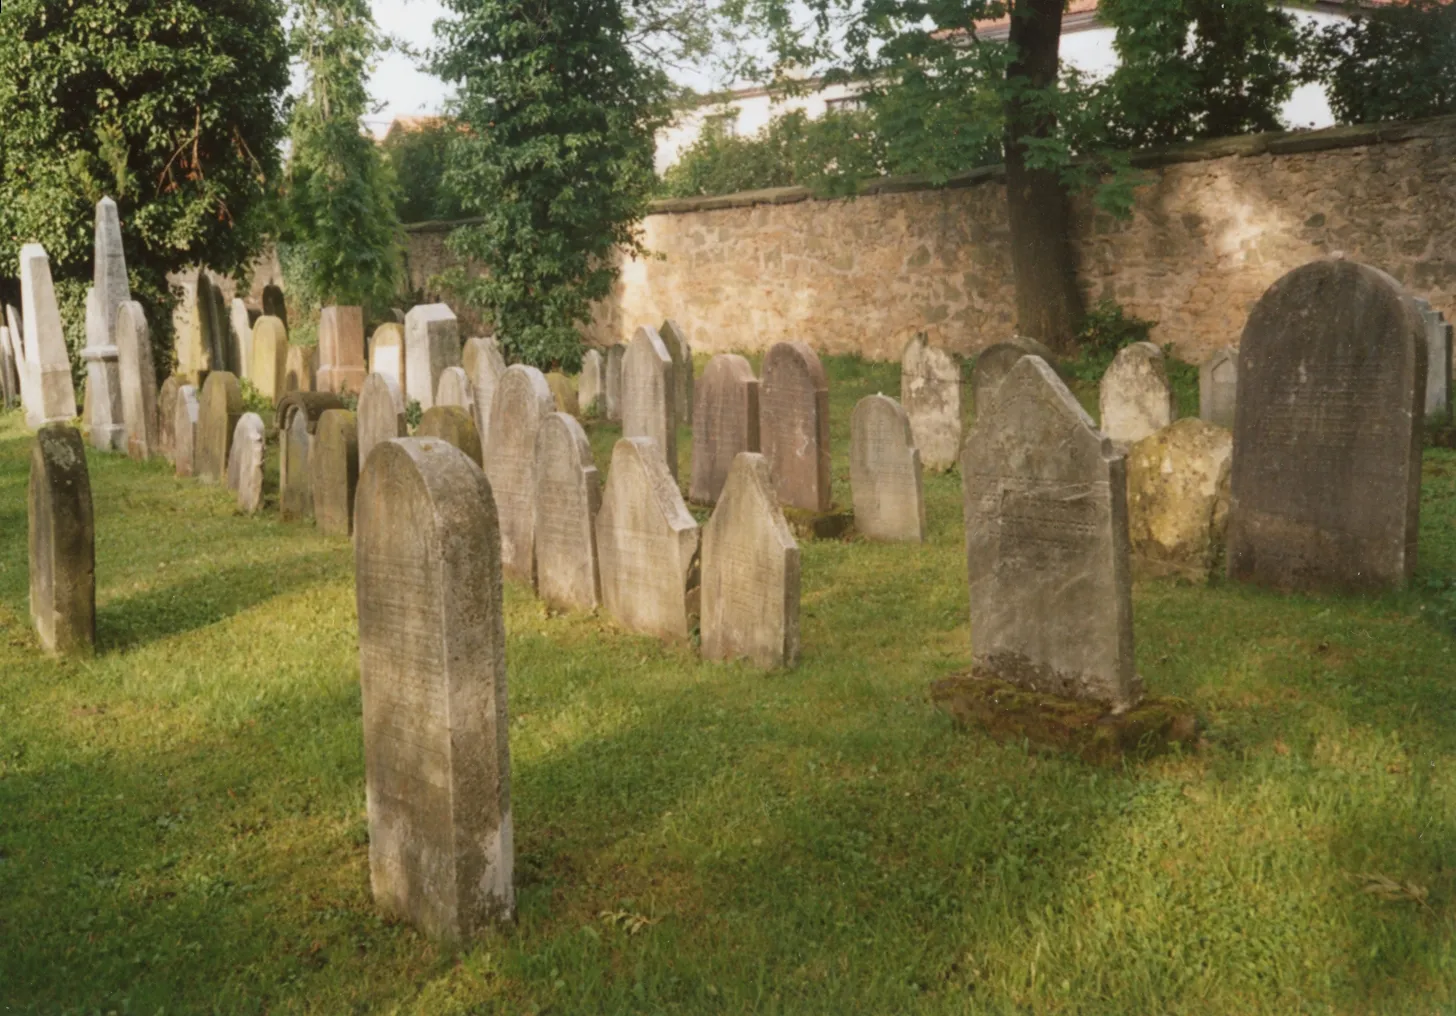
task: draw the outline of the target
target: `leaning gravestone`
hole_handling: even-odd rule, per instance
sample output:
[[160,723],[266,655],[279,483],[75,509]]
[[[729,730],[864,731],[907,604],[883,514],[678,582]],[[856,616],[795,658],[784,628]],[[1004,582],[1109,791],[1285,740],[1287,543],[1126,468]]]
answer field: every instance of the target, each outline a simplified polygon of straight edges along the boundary
[[41,426],[32,449],[28,496],[29,530],[30,614],[42,647],[50,652],[68,655],[90,655],[95,643],[95,542],[92,498],[83,440],[79,432],[65,422]]
[[482,450],[474,423],[467,410],[455,405],[437,405],[424,413],[415,433],[417,437],[433,437],[448,441],[463,452],[478,465],[483,466]]
[[1425,417],[1433,423],[1447,423],[1450,418],[1451,362],[1452,350],[1450,328],[1442,314],[1432,308],[1428,301],[1414,297],[1414,302],[1420,312],[1425,326],[1427,377],[1425,395]]
[[1232,444],[1232,433],[1197,418],[1182,419],[1133,445],[1127,455],[1128,511],[1131,560],[1134,578],[1177,577],[1200,584],[1207,582],[1223,559],[1227,521]]
[[235,376],[225,371],[212,371],[204,384],[200,400],[194,468],[195,475],[204,482],[219,483],[225,480],[232,435],[243,410],[240,386]]
[[668,349],[654,328],[643,326],[638,328],[624,356],[622,372],[622,436],[629,438],[640,437],[650,439],[659,453],[664,456],[664,463],[673,478],[677,476],[677,456],[674,364]]
[[170,462],[175,462],[176,432],[176,408],[179,390],[182,385],[181,379],[176,375],[171,375],[163,381],[157,396],[158,439],[159,454]]
[[286,329],[282,320],[272,316],[263,316],[253,325],[251,381],[263,397],[275,404],[287,393],[286,378],[291,350]]
[[617,343],[607,349],[604,382],[604,396],[606,407],[606,418],[613,422],[620,422],[622,418],[622,369],[627,346],[621,343]]
[[329,306],[321,310],[318,334],[317,390],[340,393],[348,392],[357,394],[361,389],[367,373],[365,362],[363,308],[358,306]]
[[178,387],[173,416],[174,464],[176,477],[194,477],[200,407],[195,386],[188,384]]
[[687,640],[697,605],[699,530],[661,456],[650,438],[623,438],[616,443],[596,527],[603,603],[608,613],[628,629],[677,640]]
[[434,396],[441,374],[447,367],[460,365],[462,349],[457,319],[446,304],[418,305],[407,313],[405,327],[405,368],[404,387],[408,398],[418,401],[423,411],[434,405]]
[[1224,347],[1217,350],[1201,365],[1199,375],[1200,401],[1200,418],[1207,423],[1229,430],[1233,428],[1237,398],[1238,374],[1238,351],[1232,347]]
[[589,416],[603,416],[604,388],[604,362],[601,352],[596,349],[589,349],[583,356],[579,385],[578,399],[581,412]]
[[492,405],[490,456],[484,461],[499,518],[502,566],[506,574],[534,585],[534,504],[536,488],[535,449],[538,432],[543,422],[555,410],[552,396],[540,370],[524,365],[512,365],[503,374]]
[[748,361],[742,355],[718,354],[707,363],[702,380],[697,386],[689,499],[697,504],[712,504],[716,502],[737,455],[742,452],[758,452],[760,446],[759,423],[759,383]]
[[914,437],[923,465],[934,472],[945,472],[954,465],[960,450],[962,419],[962,389],[959,363],[948,352],[931,346],[926,335],[922,332],[908,342],[902,354],[901,403],[909,419]]
[[86,343],[82,355],[87,365],[87,383],[91,398],[90,438],[92,446],[101,450],[126,450],[126,434],[117,347],[115,341],[117,312],[122,304],[130,302],[131,298],[117,206],[111,198],[103,197],[95,208],[93,254],[94,258],[93,285],[88,292],[85,321]]
[[406,436],[406,422],[402,404],[402,396],[395,382],[383,374],[371,374],[366,380],[357,405],[357,440],[359,456],[359,469],[361,474],[374,447],[386,440]]
[[579,422],[568,414],[557,412],[546,417],[538,432],[536,444],[535,549],[536,593],[543,601],[555,607],[594,610],[600,603],[600,585],[595,530],[595,523],[601,500],[600,481],[587,437]]
[[1124,460],[1042,358],[1028,355],[1021,359],[979,412],[961,457],[975,674],[1050,694],[1099,702],[1120,710],[1136,704],[1142,692],[1134,667],[1133,637]]
[[239,508],[245,514],[254,514],[262,507],[264,490],[264,468],[266,448],[266,434],[264,421],[257,413],[248,412],[241,416],[234,431],[229,457],[227,479],[228,487],[236,496]]
[[712,661],[745,658],[765,670],[795,665],[799,651],[800,556],[798,548],[777,501],[766,459],[760,454],[748,452],[737,455],[716,507],[702,533],[701,656]]
[[926,535],[926,521],[921,462],[906,412],[896,401],[884,395],[876,394],[860,399],[853,412],[851,426],[851,480],[855,527],[866,538],[883,541],[924,542]]
[[280,486],[279,499],[281,520],[296,521],[311,518],[313,514],[312,474],[310,460],[313,439],[307,414],[300,410],[290,414],[287,422],[280,430]]
[[761,448],[770,465],[780,503],[785,506],[820,513],[831,510],[828,392],[827,379],[817,354],[803,342],[780,342],[771,347],[763,361],[759,398]]
[[1175,416],[1172,388],[1168,380],[1162,349],[1149,342],[1137,342],[1120,350],[1100,381],[1099,394],[1102,432],[1121,446],[1130,445],[1171,424]]
[[1256,304],[1244,329],[1239,352],[1239,387],[1234,438],[1228,544],[1228,576],[1278,588],[1368,590],[1403,587],[1414,569],[1419,513],[1426,337],[1421,315],[1390,276],[1355,262],[1330,260],[1308,264],[1279,279]]
[[405,339],[403,325],[394,323],[384,323],[377,328],[371,340],[369,355],[370,369],[371,373],[380,373],[391,379],[400,389],[402,393],[406,391],[405,381],[406,377]]
[[692,348],[683,329],[675,321],[668,319],[663,324],[659,334],[673,361],[674,403],[676,408],[677,422],[692,426],[695,399],[694,384],[694,366]]
[[41,245],[32,243],[23,246],[20,253],[20,265],[24,343],[28,356],[33,358],[32,368],[37,404],[27,410],[27,425],[38,429],[43,423],[70,421],[77,416],[77,408],[69,355],[66,345],[47,253]]
[[453,366],[442,371],[436,390],[435,406],[446,406],[457,407],[463,410],[469,415],[473,415],[474,398],[473,387],[463,367]]
[[355,413],[345,409],[332,409],[324,412],[320,418],[309,451],[310,485],[312,491],[314,516],[318,529],[326,535],[348,537],[351,531],[354,504],[359,471]]
[[378,907],[434,936],[460,941],[514,915],[512,836],[505,647],[498,529],[491,489],[483,474],[451,445],[434,439],[389,440],[375,449],[360,480],[357,497],[356,570],[371,888]]
[[495,395],[506,366],[503,358],[492,338],[472,338],[466,345],[463,358],[473,397],[473,416],[484,455],[489,455],[490,446],[490,423]]
[[124,425],[125,447],[130,458],[141,460],[151,458],[159,453],[157,388],[152,359],[150,332],[143,307],[139,302],[127,301],[118,307],[115,322],[114,344],[118,352],[117,364]]

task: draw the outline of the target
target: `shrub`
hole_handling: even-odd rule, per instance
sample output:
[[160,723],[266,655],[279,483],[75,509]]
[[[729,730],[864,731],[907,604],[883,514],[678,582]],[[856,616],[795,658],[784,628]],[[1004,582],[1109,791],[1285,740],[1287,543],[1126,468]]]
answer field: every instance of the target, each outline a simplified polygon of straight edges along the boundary
[[1412,0],[1357,12],[1348,22],[1307,28],[1303,36],[1308,54],[1304,76],[1325,85],[1333,113],[1341,124],[1419,118],[1456,112],[1456,23],[1456,6],[1444,0]]

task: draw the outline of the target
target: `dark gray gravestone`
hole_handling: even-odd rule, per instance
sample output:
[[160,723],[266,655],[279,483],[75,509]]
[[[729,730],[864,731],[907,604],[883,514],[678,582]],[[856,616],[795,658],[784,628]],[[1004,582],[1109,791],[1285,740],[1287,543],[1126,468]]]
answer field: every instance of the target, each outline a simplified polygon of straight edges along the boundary
[[694,412],[694,429],[692,447],[692,470],[689,495],[691,501],[701,504],[716,503],[736,456],[741,452],[758,452],[760,448],[759,423],[759,383],[745,357],[732,354],[718,354],[710,360],[696,389],[697,406]]
[[759,398],[761,448],[770,465],[780,502],[785,506],[815,512],[827,512],[831,509],[830,463],[827,379],[817,354],[803,342],[780,342],[771,347],[763,361]]
[[977,414],[989,400],[991,395],[1019,361],[1029,353],[1019,345],[1010,342],[994,344],[979,352],[972,368],[971,379],[972,394]]
[[57,423],[41,426],[32,449],[28,496],[29,530],[30,613],[41,644],[47,651],[68,655],[90,655],[95,643],[95,548],[92,497],[82,435],[67,423]]

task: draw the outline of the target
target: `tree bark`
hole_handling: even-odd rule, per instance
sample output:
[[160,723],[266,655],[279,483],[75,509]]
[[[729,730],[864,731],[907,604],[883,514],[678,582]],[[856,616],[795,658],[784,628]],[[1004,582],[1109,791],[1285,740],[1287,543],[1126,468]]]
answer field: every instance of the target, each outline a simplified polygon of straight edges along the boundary
[[1070,352],[1085,312],[1084,300],[1077,284],[1076,265],[1070,237],[1069,200],[1056,171],[1029,168],[1026,163],[1028,137],[1047,137],[1055,128],[1055,114],[1045,107],[1039,109],[1027,92],[1057,87],[1059,42],[1064,0],[1016,0],[1011,14],[1010,41],[1015,56],[1006,73],[1011,92],[1006,108],[1005,167],[1018,331],[1059,351]]

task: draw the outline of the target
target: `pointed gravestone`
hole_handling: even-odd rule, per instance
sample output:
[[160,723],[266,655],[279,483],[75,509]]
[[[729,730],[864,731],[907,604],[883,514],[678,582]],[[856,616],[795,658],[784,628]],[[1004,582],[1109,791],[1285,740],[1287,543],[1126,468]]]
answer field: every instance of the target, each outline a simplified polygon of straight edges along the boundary
[[1451,358],[1452,354],[1450,328],[1441,313],[1433,309],[1428,301],[1417,297],[1414,301],[1421,314],[1425,326],[1427,377],[1425,396],[1425,418],[1435,424],[1443,424],[1449,421],[1451,414],[1450,394],[1451,384]]
[[770,465],[781,505],[813,512],[828,512],[831,508],[829,433],[827,379],[817,354],[803,342],[776,343],[764,357],[760,387],[760,446]]
[[287,348],[283,381],[283,390],[285,394],[292,392],[317,392],[316,378],[317,348],[291,345]]
[[604,364],[601,352],[594,348],[584,353],[579,383],[578,398],[580,411],[588,416],[603,416],[604,388],[603,378]]
[[622,436],[629,438],[640,437],[650,439],[659,453],[664,454],[664,463],[673,478],[677,473],[677,456],[674,364],[668,349],[654,329],[644,326],[638,328],[624,356],[622,372]]
[[955,464],[960,450],[962,419],[962,389],[959,363],[948,352],[930,345],[927,336],[922,333],[912,338],[902,353],[901,403],[909,420],[923,466],[935,472],[945,472]]
[[992,394],[1021,358],[1028,352],[1014,342],[994,344],[981,351],[972,366],[971,383],[972,396],[978,414],[981,406],[987,404]]
[[175,475],[181,477],[194,477],[200,408],[196,387],[188,384],[178,386],[173,418],[174,461]]
[[32,371],[37,399],[34,417],[28,412],[28,423],[37,428],[44,423],[70,421],[78,414],[69,358],[47,254],[40,244],[27,244],[21,248],[20,263],[24,341],[28,357],[32,358]]
[[600,584],[594,523],[601,503],[600,481],[587,437],[578,420],[559,412],[548,415],[538,431],[536,446],[535,546],[536,592],[543,601],[556,607],[592,610],[600,604]]
[[264,488],[264,468],[266,445],[265,423],[258,414],[249,412],[239,417],[229,454],[227,478],[228,488],[235,494],[239,508],[245,514],[254,514],[262,508]]
[[83,352],[91,395],[90,441],[92,446],[101,450],[126,450],[126,434],[117,347],[114,342],[118,308],[131,299],[117,205],[109,198],[102,198],[95,209],[93,286],[88,293],[86,309],[86,346]]
[[658,332],[673,360],[674,402],[678,423],[692,426],[695,400],[693,355],[691,346],[682,327],[675,320],[667,319]]
[[512,836],[505,649],[499,536],[491,489],[483,474],[452,446],[430,438],[388,441],[375,450],[359,483],[355,550],[371,887],[377,906],[436,937],[462,940],[514,915]]
[[540,371],[533,367],[512,364],[503,374],[494,399],[490,429],[492,445],[485,464],[499,517],[502,565],[507,575],[534,584],[535,448],[537,436],[542,423],[555,410],[552,396]]
[[405,325],[405,388],[408,398],[419,402],[422,410],[434,406],[434,396],[441,374],[447,367],[460,365],[462,349],[457,319],[446,304],[419,305],[408,312]]
[[229,325],[233,339],[239,349],[240,371],[240,379],[252,380],[253,360],[253,319],[244,300],[240,298],[234,298],[231,302],[229,310]]
[[713,660],[747,659],[765,669],[793,666],[799,655],[800,558],[798,548],[777,501],[766,459],[760,454],[747,452],[737,455],[722,493],[702,534],[701,640],[703,658]]
[[403,394],[406,390],[406,366],[404,328],[402,324],[391,323],[380,324],[372,337],[370,351],[370,373],[379,373],[391,379]]
[[1227,557],[1229,577],[1279,588],[1352,590],[1400,588],[1409,580],[1415,564],[1420,495],[1422,428],[1425,400],[1425,327],[1419,313],[1394,280],[1375,269],[1350,261],[1312,262],[1284,276],[1263,295],[1250,314],[1239,346],[1239,388],[1234,435]]
[[225,371],[213,371],[208,375],[200,397],[194,470],[195,475],[204,482],[220,483],[225,480],[232,436],[243,410],[240,386],[235,376]]
[[159,455],[157,377],[153,368],[150,332],[143,307],[139,302],[127,301],[117,309],[114,342],[118,352],[118,375],[125,431],[125,448],[130,458],[144,460]]
[[158,392],[157,402],[158,436],[159,454],[169,462],[175,462],[176,432],[176,408],[179,390],[182,385],[181,379],[176,375],[171,375],[163,381]]
[[606,418],[610,421],[619,423],[622,419],[622,369],[627,345],[618,343],[608,348],[605,360],[604,389],[604,396],[606,408]]
[[456,366],[446,368],[441,374],[436,390],[435,406],[450,406],[460,408],[469,415],[473,415],[474,396],[473,387],[463,367]]
[[285,381],[290,351],[287,331],[281,319],[271,316],[262,316],[253,327],[251,380],[261,395],[274,405],[286,394]]
[[345,409],[330,409],[321,414],[309,455],[314,516],[319,530],[327,535],[345,537],[350,536],[359,467],[355,413]]
[[432,437],[448,441],[463,452],[478,465],[483,465],[482,451],[474,422],[466,410],[456,405],[436,405],[424,413],[414,436],[421,437]]
[[1102,432],[1120,446],[1125,447],[1171,424],[1175,418],[1172,389],[1167,376],[1164,355],[1160,348],[1150,342],[1137,342],[1119,351],[1099,383],[1099,401]]
[[467,342],[463,355],[463,364],[470,383],[473,400],[473,414],[484,457],[490,454],[490,423],[495,394],[506,367],[504,360],[494,340],[490,338],[476,337]]
[[318,336],[318,364],[316,376],[316,389],[322,391],[359,394],[367,373],[365,358],[363,309],[357,306],[332,306],[321,309]]
[[289,414],[287,423],[280,428],[279,501],[281,519],[285,521],[299,521],[313,517],[314,512],[310,458],[312,450],[313,435],[310,431],[308,414],[300,409]]
[[1131,707],[1142,695],[1134,663],[1124,460],[1042,358],[1029,355],[1020,360],[978,414],[961,458],[970,594],[972,644],[975,676],[1001,680],[1039,692],[1102,703],[1117,709]]
[[262,294],[262,308],[264,316],[271,316],[283,323],[286,330],[288,318],[284,293],[278,285],[269,284],[264,287]]
[[853,410],[851,429],[851,479],[855,529],[868,539],[897,542],[923,542],[927,536],[921,460],[906,412],[894,399],[877,394],[860,399]]
[[406,424],[401,393],[393,380],[381,374],[371,374],[366,380],[358,402],[356,425],[360,472],[361,474],[374,447],[385,440],[406,436]]
[[699,530],[657,448],[648,438],[623,438],[616,443],[596,526],[603,605],[609,614],[628,629],[679,641],[688,639],[697,605]]
[[715,504],[738,453],[759,451],[759,384],[747,359],[733,354],[718,354],[710,360],[696,389],[697,406],[695,410],[689,500],[699,504]]
[[1234,424],[1238,377],[1238,351],[1232,347],[1225,347],[1215,351],[1202,365],[1199,372],[1200,406],[1200,418],[1204,421],[1231,431]]
[[8,303],[5,307],[6,324],[10,332],[12,344],[16,352],[17,361],[16,365],[22,404],[24,408],[27,426],[34,427],[38,426],[42,414],[40,393],[38,360],[34,350],[28,346],[19,310]]
[[29,530],[30,613],[41,644],[47,651],[67,655],[90,655],[95,643],[95,545],[92,497],[83,441],[79,432],[66,423],[42,425],[32,449],[28,496]]

